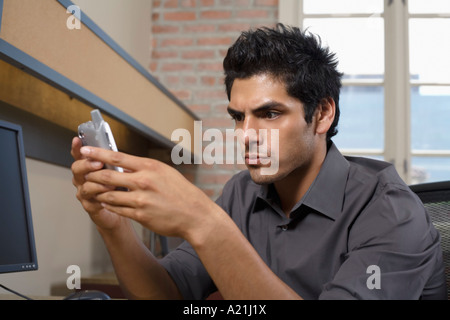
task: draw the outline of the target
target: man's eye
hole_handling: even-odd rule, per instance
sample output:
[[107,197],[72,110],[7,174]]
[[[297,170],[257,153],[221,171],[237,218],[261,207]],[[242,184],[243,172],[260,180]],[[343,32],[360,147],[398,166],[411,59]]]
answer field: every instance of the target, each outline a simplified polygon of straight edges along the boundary
[[278,117],[280,114],[277,112],[271,111],[269,111],[265,113],[265,118],[269,119],[273,119]]
[[231,116],[232,120],[236,121],[237,122],[243,121],[243,117],[244,118],[242,115],[236,114],[232,114]]

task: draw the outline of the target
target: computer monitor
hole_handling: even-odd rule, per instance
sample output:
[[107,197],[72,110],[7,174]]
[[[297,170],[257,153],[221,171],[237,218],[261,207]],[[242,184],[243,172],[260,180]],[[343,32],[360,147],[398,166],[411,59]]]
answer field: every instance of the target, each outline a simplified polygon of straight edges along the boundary
[[5,273],[38,270],[38,266],[29,195],[22,130],[21,126],[0,120],[0,273]]

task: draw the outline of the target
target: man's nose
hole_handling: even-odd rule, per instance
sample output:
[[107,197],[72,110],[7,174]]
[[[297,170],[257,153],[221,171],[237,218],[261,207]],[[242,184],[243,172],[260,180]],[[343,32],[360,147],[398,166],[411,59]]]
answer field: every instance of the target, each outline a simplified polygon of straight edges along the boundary
[[258,140],[257,126],[256,121],[251,117],[247,117],[244,121],[243,128],[242,126],[244,137],[244,143],[247,149],[251,146],[254,145],[258,145],[259,138]]

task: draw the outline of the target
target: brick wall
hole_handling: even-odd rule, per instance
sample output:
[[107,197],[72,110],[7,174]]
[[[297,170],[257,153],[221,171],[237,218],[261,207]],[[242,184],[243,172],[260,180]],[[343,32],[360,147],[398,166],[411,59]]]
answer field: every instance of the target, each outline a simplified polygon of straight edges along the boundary
[[[191,110],[197,114],[202,121],[202,129],[217,128],[223,131],[233,128],[233,123],[225,110],[228,103],[223,83],[223,73],[222,62],[228,48],[239,35],[241,31],[261,26],[273,26],[278,20],[278,0],[154,0],[152,11],[152,55],[150,67],[150,72],[179,99]],[[229,164],[202,164],[197,166],[183,166],[182,171],[198,186],[214,199],[219,195],[225,182],[235,173],[243,168],[243,165]]]

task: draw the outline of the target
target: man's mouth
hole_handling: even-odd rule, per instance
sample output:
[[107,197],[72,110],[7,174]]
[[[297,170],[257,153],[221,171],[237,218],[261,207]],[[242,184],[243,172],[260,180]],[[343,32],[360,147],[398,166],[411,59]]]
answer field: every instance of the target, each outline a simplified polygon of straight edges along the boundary
[[245,163],[248,165],[258,165],[267,164],[270,162],[270,158],[266,156],[261,156],[257,154],[246,154],[245,157]]

